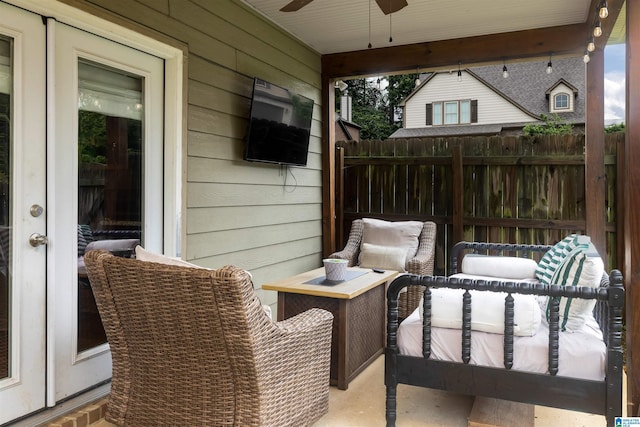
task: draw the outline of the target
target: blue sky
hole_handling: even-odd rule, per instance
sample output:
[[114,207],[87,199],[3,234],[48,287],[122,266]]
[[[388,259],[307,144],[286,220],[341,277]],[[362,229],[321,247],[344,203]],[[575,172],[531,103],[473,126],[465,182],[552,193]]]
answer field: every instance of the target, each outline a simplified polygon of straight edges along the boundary
[[624,122],[625,116],[625,44],[617,44],[615,45],[607,45],[604,50],[605,66],[604,98],[605,124]]

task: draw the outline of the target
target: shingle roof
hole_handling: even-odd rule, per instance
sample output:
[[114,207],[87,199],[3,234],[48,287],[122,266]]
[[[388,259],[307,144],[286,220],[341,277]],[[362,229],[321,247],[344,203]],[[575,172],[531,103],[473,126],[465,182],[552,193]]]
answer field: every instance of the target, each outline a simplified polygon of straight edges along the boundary
[[549,106],[546,92],[562,79],[579,91],[575,99],[575,106],[573,112],[558,114],[564,120],[576,123],[584,123],[585,111],[585,85],[586,78],[585,65],[581,57],[552,59],[553,71],[550,75],[546,73],[546,69],[548,60],[537,62],[506,63],[509,73],[509,78],[502,78],[502,67],[494,65],[469,68],[469,70],[489,85],[508,97],[528,111],[538,116],[549,113]]
[[497,135],[502,131],[503,125],[499,124],[487,124],[485,125],[468,125],[446,126],[442,126],[418,128],[401,128],[399,129],[389,136],[389,138],[396,138],[431,137],[454,136],[477,135]]

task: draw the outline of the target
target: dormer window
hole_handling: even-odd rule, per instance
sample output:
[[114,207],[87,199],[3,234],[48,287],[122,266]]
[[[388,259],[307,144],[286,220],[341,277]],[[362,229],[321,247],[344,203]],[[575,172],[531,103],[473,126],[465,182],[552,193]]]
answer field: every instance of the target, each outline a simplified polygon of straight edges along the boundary
[[548,102],[549,113],[567,113],[575,111],[575,100],[578,95],[578,90],[563,79],[560,79],[556,84],[546,91],[546,95]]
[[554,109],[557,110],[568,110],[570,107],[569,99],[569,94],[565,93],[559,93],[554,96]]

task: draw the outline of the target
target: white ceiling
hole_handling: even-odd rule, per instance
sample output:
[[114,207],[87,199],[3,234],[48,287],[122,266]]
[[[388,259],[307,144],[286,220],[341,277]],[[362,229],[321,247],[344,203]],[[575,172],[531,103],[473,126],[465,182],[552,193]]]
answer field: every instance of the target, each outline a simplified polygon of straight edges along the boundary
[[[279,12],[290,0],[242,0],[247,4],[321,54],[326,54],[367,49],[369,42],[377,48],[431,41],[565,25],[586,22],[592,0],[408,0],[408,6],[391,15],[383,15],[374,0],[315,0],[296,12]],[[389,42],[390,34],[393,40]]]

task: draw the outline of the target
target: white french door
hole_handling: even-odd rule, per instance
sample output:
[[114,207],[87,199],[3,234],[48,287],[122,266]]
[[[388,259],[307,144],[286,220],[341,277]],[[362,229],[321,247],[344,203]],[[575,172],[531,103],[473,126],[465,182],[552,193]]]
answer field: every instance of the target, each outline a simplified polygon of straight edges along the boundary
[[49,114],[49,136],[55,140],[55,144],[48,144],[48,196],[49,206],[48,225],[50,244],[48,291],[50,296],[49,341],[54,347],[50,353],[50,382],[54,384],[55,400],[59,401],[111,377],[111,361],[104,333],[82,262],[83,244],[100,241],[114,251],[128,255],[126,242],[137,239],[146,246],[162,248],[163,222],[163,60],[156,57],[66,25],[50,20],[48,24],[49,40],[55,40],[53,50],[54,66],[49,78],[55,88],[48,96],[54,99],[54,114]]
[[[166,250],[167,230],[175,230],[175,223],[168,227],[167,220],[175,222],[175,181],[165,173],[164,166],[176,160],[176,140],[172,139],[168,150],[164,138],[168,122],[165,110],[165,61],[158,57],[56,21],[0,1],[0,425],[25,416],[93,387],[110,378],[111,362],[108,346],[82,262],[84,246],[99,241],[118,255],[130,254],[130,242],[138,240],[152,250],[176,254]],[[175,174],[176,169],[168,169],[169,176]]]
[[45,354],[46,246],[33,247],[28,243],[30,234],[46,235],[46,231],[45,152],[45,48],[44,44],[45,32],[40,16],[0,3],[0,424],[16,417],[43,407],[45,403],[45,377],[41,374],[45,368]]

